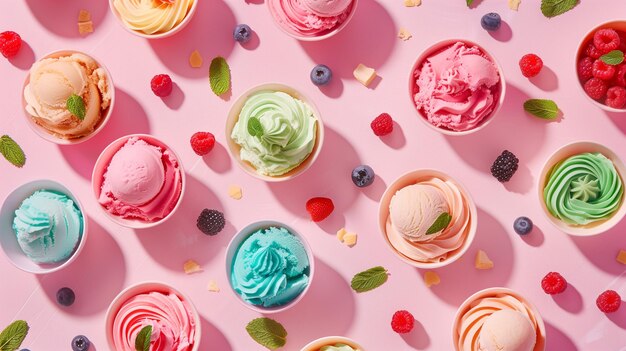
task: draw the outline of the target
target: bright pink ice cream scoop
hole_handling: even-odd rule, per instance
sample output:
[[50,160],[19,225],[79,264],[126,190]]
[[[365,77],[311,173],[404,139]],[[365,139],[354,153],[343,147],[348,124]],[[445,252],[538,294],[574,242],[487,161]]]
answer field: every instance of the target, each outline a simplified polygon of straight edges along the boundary
[[270,11],[278,24],[289,32],[304,37],[315,37],[322,36],[329,33],[346,22],[353,7],[353,0],[268,0]]
[[352,0],[302,0],[302,4],[311,12],[316,15],[324,17],[337,16],[341,14],[346,11],[352,2]]

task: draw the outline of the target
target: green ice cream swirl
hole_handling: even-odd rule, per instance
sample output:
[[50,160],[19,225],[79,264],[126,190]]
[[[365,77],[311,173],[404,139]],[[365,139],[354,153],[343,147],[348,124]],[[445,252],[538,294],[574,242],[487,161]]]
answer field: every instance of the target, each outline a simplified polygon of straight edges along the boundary
[[[245,103],[240,113],[238,121],[234,127],[231,136],[234,141],[241,146],[240,156],[242,160],[250,162],[261,175],[278,176],[286,173],[298,166],[309,156],[313,149],[316,137],[316,119],[310,106],[286,93],[278,91],[263,91],[250,96]],[[262,126],[263,132],[261,136],[251,136],[248,125],[251,118],[256,118]]]
[[341,343],[337,343],[334,345],[323,346],[320,350],[321,351],[356,351],[355,349],[350,346],[346,344]]
[[584,225],[610,217],[619,207],[622,201],[623,193],[623,186],[621,178],[611,160],[599,153],[583,153],[568,158],[554,166],[549,175],[549,179],[543,193],[546,205],[551,214],[569,224],[576,225]]

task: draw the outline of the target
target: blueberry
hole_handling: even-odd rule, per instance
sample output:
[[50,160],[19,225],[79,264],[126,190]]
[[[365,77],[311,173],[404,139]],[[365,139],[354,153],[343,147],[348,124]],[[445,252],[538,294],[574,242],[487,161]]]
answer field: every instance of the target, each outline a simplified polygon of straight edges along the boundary
[[28,349],[20,349],[20,351],[31,351]]
[[332,72],[330,68],[325,65],[321,64],[316,66],[315,66],[311,72],[310,76],[311,80],[315,85],[320,86],[325,85],[329,83],[332,77]]
[[251,38],[252,34],[252,30],[251,29],[248,25],[244,24],[240,24],[235,27],[233,34],[234,38],[237,42],[243,43],[241,44],[248,42]]
[[481,20],[481,25],[485,30],[490,31],[494,31],[500,28],[501,24],[501,18],[499,14],[495,13],[489,13],[485,15],[484,15]]
[[531,232],[533,228],[533,223],[529,218],[525,217],[520,217],[515,220],[514,225],[514,229],[517,234],[521,235],[525,235]]
[[71,344],[72,348],[73,351],[84,351],[88,350],[90,346],[90,342],[88,338],[83,335],[79,335],[74,337]]
[[366,187],[372,184],[374,180],[375,176],[373,169],[369,166],[365,165],[361,165],[353,169],[352,174],[352,180],[354,184],[358,187]]
[[56,297],[59,304],[63,306],[70,306],[74,303],[75,299],[75,294],[73,290],[67,287],[63,287],[57,291]]

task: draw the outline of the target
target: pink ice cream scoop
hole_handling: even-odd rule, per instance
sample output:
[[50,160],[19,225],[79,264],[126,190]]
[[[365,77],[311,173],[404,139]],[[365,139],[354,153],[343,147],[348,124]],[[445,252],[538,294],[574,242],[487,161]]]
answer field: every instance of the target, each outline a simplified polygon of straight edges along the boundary
[[420,68],[415,72],[416,82],[416,92],[414,99],[416,106],[434,126],[455,131],[465,131],[473,129],[480,125],[494,110],[498,102],[500,91],[500,77],[496,66],[477,46],[469,46],[461,42],[457,42],[449,47],[427,58]]
[[135,341],[138,333],[146,326],[152,326],[150,351],[192,351],[196,329],[195,321],[189,305],[186,301],[182,301],[176,294],[165,294],[158,292],[149,292],[151,293],[137,295],[131,298],[123,304],[115,317],[113,324],[113,340],[116,351],[135,351]]
[[290,32],[300,36],[313,37],[324,35],[338,27],[347,20],[349,14],[352,9],[353,0],[268,0],[270,11],[278,23]]
[[318,16],[325,17],[338,16],[345,12],[348,8],[352,2],[352,0],[302,0],[302,3],[308,11]]
[[177,160],[170,151],[151,144],[137,137],[131,137],[126,142],[113,156],[103,176],[102,187],[99,198],[99,203],[110,213],[127,219],[132,218],[150,222],[158,220],[168,215],[175,206],[180,196],[182,187],[181,171]]

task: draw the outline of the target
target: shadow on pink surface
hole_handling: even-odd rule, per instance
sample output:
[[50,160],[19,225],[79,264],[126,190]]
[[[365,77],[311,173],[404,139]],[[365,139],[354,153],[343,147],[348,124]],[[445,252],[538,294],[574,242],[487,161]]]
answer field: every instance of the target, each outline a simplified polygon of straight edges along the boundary
[[415,320],[414,329],[409,333],[401,334],[402,339],[411,347],[414,349],[420,350],[425,349],[429,347],[431,342],[430,338],[425,329],[423,325],[419,321]]
[[624,270],[624,266],[615,260],[620,248],[626,248],[626,235],[623,234],[626,230],[626,221],[622,221],[615,227],[609,231],[594,237],[579,237],[571,236],[572,240],[587,259],[587,261],[606,272],[617,275],[621,274]]
[[[208,78],[208,71],[211,60],[217,56],[228,58],[234,48],[235,42],[232,37],[232,30],[237,24],[233,13],[228,4],[222,0],[214,0],[210,1],[199,1],[197,11],[187,26],[171,37],[148,41],[151,47],[161,61],[170,70],[180,75],[191,78]],[[187,63],[190,55],[194,50],[198,50],[204,60],[203,66],[199,68],[193,68]]]
[[555,350],[556,351],[578,351],[578,349],[572,340],[567,335],[552,324],[544,320],[545,325],[546,329],[546,350],[549,351]]
[[200,316],[202,332],[201,341],[201,350],[208,351],[232,351],[233,349],[230,343],[223,333],[212,323],[208,321],[204,316]]
[[[193,259],[202,266],[215,258],[220,251],[226,247],[236,230],[228,220],[224,229],[218,234],[214,236],[208,236],[202,233],[196,226],[198,216],[204,208],[215,209],[224,212],[223,207],[216,195],[202,183],[188,173],[186,178],[187,184],[186,192],[182,200],[181,206],[173,216],[166,222],[154,228],[135,230],[139,239],[147,252],[154,260],[162,266],[176,272],[182,272],[182,268],[185,261]],[[224,217],[230,218],[227,212]]]
[[622,329],[626,330],[626,304],[624,301],[626,297],[622,296],[622,305],[619,310],[613,313],[610,313],[606,314],[607,318],[612,321],[615,325]]
[[185,99],[185,94],[177,83],[173,82],[172,92],[169,96],[161,98],[163,102],[166,106],[172,110],[178,110],[183,103]]
[[544,231],[535,224],[532,230],[529,234],[525,235],[521,235],[520,238],[527,244],[534,247],[539,247],[544,243],[545,239]]
[[575,286],[569,283],[566,289],[562,294],[552,295],[552,299],[563,309],[573,314],[578,314],[582,312],[584,303],[582,297],[582,296]]
[[29,70],[35,61],[35,54],[32,48],[25,39],[23,41],[20,50],[17,55],[13,57],[8,59],[8,60],[13,66],[18,68],[22,70]]
[[[88,218],[89,231],[86,244],[76,261],[63,270],[46,275],[38,275],[37,278],[46,295],[59,310],[65,313],[77,315],[91,315],[105,311],[110,303],[124,286],[126,271],[126,262],[119,245],[111,235],[99,224],[95,220]],[[56,301],[56,292],[63,287],[69,287],[74,290],[76,297],[75,303],[69,307],[60,307]]]
[[80,175],[90,181],[93,168],[97,159],[106,146],[115,140],[123,136],[137,133],[150,134],[149,120],[143,108],[135,98],[122,89],[116,88],[116,100],[113,112],[108,123],[99,134],[79,146],[69,145],[59,146],[61,153],[69,165]]
[[208,155],[203,156],[203,160],[208,167],[215,172],[220,174],[224,173],[228,171],[232,168],[232,162],[227,150],[222,144],[216,141],[215,145],[212,151]]
[[295,345],[299,349],[314,339],[331,335],[345,335],[352,325],[355,314],[355,300],[354,295],[346,279],[325,262],[315,257],[315,275],[309,291],[298,304],[286,311],[277,315],[277,319],[284,325],[299,326],[289,329],[289,345]]
[[618,129],[624,134],[626,134],[626,113],[610,112],[604,112]]
[[[493,216],[478,207],[478,227],[474,241],[466,253],[458,261],[437,270],[441,278],[441,284],[431,287],[433,295],[451,305],[457,307],[468,297],[479,290],[492,287],[506,287],[513,269],[514,255],[512,243],[507,230]],[[479,270],[475,268],[474,262],[478,249],[484,250],[494,263],[494,268],[487,270]],[[424,271],[418,270],[422,276]]]
[[495,31],[490,31],[488,32],[491,37],[496,40],[500,42],[507,42],[511,40],[513,36],[513,32],[511,27],[510,26],[506,21],[502,20],[501,25],[499,29]]
[[558,78],[555,72],[548,66],[544,66],[538,76],[529,79],[530,82],[541,89],[545,91],[552,91],[557,90],[559,85],[558,82]]
[[310,218],[305,208],[306,201],[313,197],[328,197],[332,199],[335,207],[334,211],[329,218],[317,224],[326,232],[334,234],[338,228],[344,227],[345,223],[344,213],[354,202],[360,191],[352,183],[351,174],[354,167],[362,164],[355,149],[343,136],[333,129],[325,126],[325,141],[319,157],[309,170],[292,180],[276,183],[267,183],[274,196],[286,210],[302,218]]
[[381,141],[391,148],[398,150],[403,148],[406,144],[406,138],[403,131],[402,126],[395,121],[393,123],[393,132],[385,136],[380,137]]
[[80,37],[77,24],[79,11],[82,9],[88,10],[91,14],[91,19],[96,30],[109,10],[108,0],[91,1],[77,0],[63,0],[62,5],[55,1],[25,0],[31,12],[40,24],[44,26],[50,32],[60,36],[69,38]]

